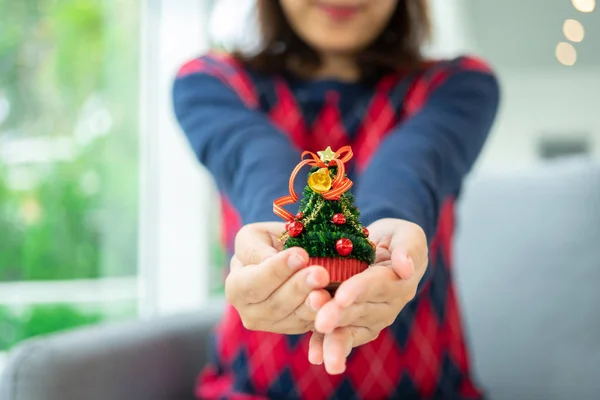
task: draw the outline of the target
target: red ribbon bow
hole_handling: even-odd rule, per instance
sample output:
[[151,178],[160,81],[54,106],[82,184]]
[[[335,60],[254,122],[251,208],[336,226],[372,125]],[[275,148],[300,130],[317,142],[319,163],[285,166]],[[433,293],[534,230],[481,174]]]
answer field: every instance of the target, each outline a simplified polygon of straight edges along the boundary
[[[294,221],[294,216],[289,212],[283,208],[283,206],[296,203],[299,198],[294,188],[295,179],[300,170],[306,165],[313,167],[327,168],[328,166],[315,154],[308,151],[304,151],[301,156],[302,161],[296,166],[291,175],[289,181],[289,195],[276,199],[273,204],[273,210],[276,215],[287,221]],[[321,195],[327,200],[339,200],[340,196],[352,187],[354,183],[345,176],[345,168],[344,164],[352,158],[353,154],[350,146],[344,146],[335,153],[335,158],[330,161],[329,165],[336,164],[338,168],[336,176],[333,181],[331,189]],[[304,159],[307,154],[311,157],[308,159]]]

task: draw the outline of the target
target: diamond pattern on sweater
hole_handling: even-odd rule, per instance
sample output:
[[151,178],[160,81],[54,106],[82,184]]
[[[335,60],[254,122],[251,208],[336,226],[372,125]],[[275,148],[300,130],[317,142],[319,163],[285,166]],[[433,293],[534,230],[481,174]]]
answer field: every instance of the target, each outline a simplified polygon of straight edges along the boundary
[[397,383],[404,366],[402,355],[395,339],[394,333],[391,329],[386,329],[380,333],[378,338],[367,346],[358,347],[353,350],[354,357],[351,363],[348,363],[348,369],[346,375],[352,380],[360,398],[384,398],[393,390]]
[[439,378],[434,398],[438,399],[449,399],[447,400],[458,399],[461,397],[459,393],[462,380],[462,373],[446,352],[443,356],[441,364],[441,373],[439,374]]
[[424,397],[430,396],[433,393],[439,372],[439,354],[441,350],[441,338],[435,333],[440,332],[435,318],[431,314],[431,305],[426,301],[421,301],[418,306],[411,334],[403,354],[407,364],[407,370],[410,371],[412,378]]
[[309,363],[307,357],[309,346],[309,335],[307,335],[307,339],[301,342],[295,351],[289,354],[288,361],[294,377],[298,392],[302,393],[305,399],[328,399],[333,391],[342,381],[344,375],[328,375],[322,365],[313,365]]
[[417,389],[412,379],[407,372],[403,373],[401,378],[396,386],[395,390],[390,394],[389,399],[408,400],[423,400]]
[[436,260],[436,265],[431,278],[429,286],[429,295],[431,304],[439,323],[441,323],[445,320],[447,293],[450,282],[450,273],[442,255],[442,246],[440,246],[437,251]]
[[247,369],[249,369],[256,388],[259,393],[264,393],[269,387],[272,381],[289,362],[287,358],[288,351],[284,336],[270,333],[260,332],[250,332],[246,338],[246,343],[251,356],[248,361]]
[[286,335],[285,337],[289,347],[290,352],[291,351],[295,351],[297,347],[303,340],[307,340],[307,334],[300,334],[298,335]]
[[300,398],[297,392],[294,378],[288,367],[285,367],[277,378],[274,379],[268,390],[267,395],[269,399],[284,399],[295,400]]
[[360,400],[357,394],[356,390],[353,386],[349,378],[344,378],[341,384],[337,388],[330,398],[332,400]]
[[255,389],[249,374],[248,366],[249,360],[246,349],[242,347],[238,352],[236,357],[235,357],[231,366],[234,369],[241,372],[241,373],[235,375],[235,377],[233,385],[233,389],[238,392],[245,393],[254,393]]
[[409,338],[412,332],[412,326],[417,307],[418,307],[419,299],[415,299],[406,305],[400,313],[392,325],[388,329],[392,331],[395,338],[396,342],[400,349],[404,349]]

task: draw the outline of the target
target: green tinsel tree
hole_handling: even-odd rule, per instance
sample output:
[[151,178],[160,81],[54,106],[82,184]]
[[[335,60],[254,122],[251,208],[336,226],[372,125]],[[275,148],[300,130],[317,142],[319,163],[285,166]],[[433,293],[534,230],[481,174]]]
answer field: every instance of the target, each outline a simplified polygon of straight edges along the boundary
[[[308,185],[304,191],[302,200],[297,221],[303,225],[303,231],[298,237],[288,237],[283,248],[300,247],[306,250],[311,257],[351,258],[372,264],[375,258],[375,252],[368,238],[368,233],[359,221],[360,213],[354,204],[354,197],[348,192],[344,193],[338,201],[325,200],[322,195],[314,191]],[[340,255],[336,248],[336,243],[343,238],[350,240],[352,244],[352,252],[346,256]],[[337,221],[344,220],[344,223],[334,223],[334,216]]]
[[[332,162],[339,153],[334,153],[329,149],[319,153],[321,161],[316,166],[312,162],[313,167],[308,174],[308,183],[304,190],[298,214],[292,219],[288,219],[286,230],[282,236],[285,241],[284,248],[301,247],[307,251],[313,262],[317,262],[331,272],[333,285],[366,268],[375,261],[375,246],[369,239],[369,231],[360,223],[360,212],[354,204],[354,198],[350,192],[346,191],[334,199],[327,199],[326,195],[332,188],[331,183],[335,180],[340,168],[340,164]],[[341,172],[345,174],[343,166]]]

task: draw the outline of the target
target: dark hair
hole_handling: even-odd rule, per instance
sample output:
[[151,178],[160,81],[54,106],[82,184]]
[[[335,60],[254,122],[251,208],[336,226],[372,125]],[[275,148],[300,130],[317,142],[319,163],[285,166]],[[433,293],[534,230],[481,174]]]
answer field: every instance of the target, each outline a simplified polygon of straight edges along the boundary
[[[383,73],[401,70],[418,68],[423,60],[421,50],[425,42],[429,39],[431,28],[428,6],[428,0],[399,0],[396,8],[388,24],[379,37],[367,48],[357,55],[359,66],[363,79],[374,78]],[[247,56],[237,53],[236,57],[257,71],[263,73],[280,73],[285,71],[289,65],[290,58],[302,61],[302,68],[308,70],[317,68],[320,62],[318,54],[298,36],[287,21],[279,0],[257,0],[259,28],[263,45],[262,50],[255,55]]]

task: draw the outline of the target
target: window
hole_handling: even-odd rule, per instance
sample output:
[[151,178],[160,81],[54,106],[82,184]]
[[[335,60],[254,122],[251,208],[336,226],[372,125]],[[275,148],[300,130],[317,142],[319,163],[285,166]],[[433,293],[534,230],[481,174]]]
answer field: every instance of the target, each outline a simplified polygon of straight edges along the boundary
[[217,194],[209,174],[198,164],[172,113],[171,86],[178,68],[186,61],[206,51],[210,44],[208,29],[210,12],[217,1],[179,0],[137,0],[122,2],[103,0],[32,0],[27,2],[0,0],[2,31],[0,38],[0,369],[5,352],[26,338],[90,324],[194,310],[210,297],[222,295],[224,255],[220,244]]
[[0,38],[0,353],[29,337],[92,323],[134,317],[138,309],[139,120],[138,108],[140,5],[137,1],[118,2],[97,0],[42,0],[22,1],[0,0],[2,15],[2,34]]

